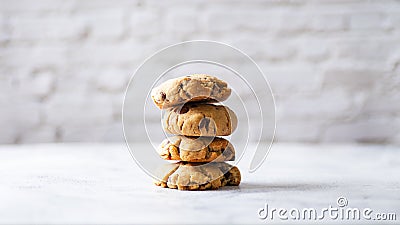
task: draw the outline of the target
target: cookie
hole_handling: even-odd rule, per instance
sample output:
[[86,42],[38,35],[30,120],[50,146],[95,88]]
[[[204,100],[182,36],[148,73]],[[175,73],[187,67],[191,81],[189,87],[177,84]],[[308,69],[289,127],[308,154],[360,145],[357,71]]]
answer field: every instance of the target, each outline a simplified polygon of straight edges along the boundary
[[198,190],[217,189],[224,186],[239,186],[241,179],[241,175],[239,169],[236,167],[223,162],[214,162],[205,164],[195,163],[179,162],[179,163],[164,165],[159,171],[158,177],[161,179],[154,182],[156,185],[173,189],[186,190]]
[[163,159],[170,160],[176,160],[188,162],[207,162],[216,161],[214,162],[233,161],[235,158],[235,151],[231,143],[227,140],[222,138],[216,137],[197,137],[174,136],[164,140],[160,145],[157,150],[159,154]]
[[232,134],[237,126],[237,118],[234,112],[225,106],[220,105],[206,104],[192,103],[190,104],[186,104],[182,107],[176,107],[167,110],[163,117],[163,122],[164,130],[168,133],[177,135],[194,136],[226,136]]
[[220,102],[225,100],[229,97],[231,93],[231,89],[227,87],[227,83],[215,77],[209,75],[201,74],[196,74],[168,80],[152,90],[151,96],[155,104],[161,109],[183,104],[189,102],[197,101],[216,102]]

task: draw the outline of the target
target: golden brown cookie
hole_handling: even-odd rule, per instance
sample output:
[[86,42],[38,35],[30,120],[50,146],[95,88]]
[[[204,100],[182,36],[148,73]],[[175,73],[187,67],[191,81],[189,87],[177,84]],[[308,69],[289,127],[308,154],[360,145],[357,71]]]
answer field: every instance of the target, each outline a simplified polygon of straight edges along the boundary
[[196,74],[168,80],[152,90],[151,96],[155,104],[161,109],[183,104],[189,102],[197,101],[216,102],[220,102],[225,100],[229,97],[231,93],[231,89],[227,87],[227,83],[215,77],[209,75],[201,74]]
[[194,136],[227,136],[233,133],[237,126],[237,118],[234,112],[227,107],[226,106],[209,104],[192,103],[169,109],[165,113],[163,118],[164,130],[168,133],[177,135]]
[[216,161],[214,162],[233,161],[235,158],[235,151],[231,143],[227,140],[222,138],[216,137],[194,137],[178,136],[174,136],[166,139],[162,142],[157,150],[159,154],[163,159],[170,160],[176,160],[188,162],[207,162]]
[[155,181],[155,184],[159,186],[182,190],[198,190],[217,189],[224,186],[239,186],[241,179],[241,175],[239,169],[236,167],[223,162],[214,162],[205,164],[197,163],[192,163],[180,162],[178,163],[165,165],[158,171],[160,180]]

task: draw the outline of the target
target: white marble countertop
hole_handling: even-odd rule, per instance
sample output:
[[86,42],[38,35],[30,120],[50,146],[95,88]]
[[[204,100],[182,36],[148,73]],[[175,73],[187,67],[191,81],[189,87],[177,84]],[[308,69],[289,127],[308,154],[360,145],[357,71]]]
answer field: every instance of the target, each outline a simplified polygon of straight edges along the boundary
[[[229,187],[214,191],[191,192],[166,189],[154,186],[151,179],[134,163],[125,145],[121,144],[41,144],[37,145],[0,146],[0,224],[113,224],[130,223],[145,224],[166,223],[170,224],[191,223],[213,223],[259,224],[288,222],[295,223],[307,223],[311,221],[293,220],[260,220],[256,214],[267,202],[270,208],[297,208],[312,207],[319,210],[330,205],[337,206],[336,199],[340,196],[347,197],[349,207],[370,208],[377,212],[393,212],[397,214],[397,223],[400,219],[400,148],[387,146],[279,144],[274,145],[265,163],[256,173],[250,174],[241,167],[243,178],[240,187]],[[342,223],[346,221],[341,220],[323,220],[329,223]],[[347,221],[352,223],[378,222],[377,221]],[[138,148],[149,148],[149,146],[137,145]]]

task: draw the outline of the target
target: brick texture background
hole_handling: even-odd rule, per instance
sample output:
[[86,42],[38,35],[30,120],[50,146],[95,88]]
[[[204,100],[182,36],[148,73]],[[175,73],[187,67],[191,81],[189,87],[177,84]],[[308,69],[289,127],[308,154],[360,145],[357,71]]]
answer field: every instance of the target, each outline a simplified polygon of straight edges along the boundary
[[130,77],[140,63],[151,54],[163,47],[182,41],[196,39],[209,39],[228,43],[248,53],[260,66],[270,81],[277,103],[277,141],[322,142],[358,142],[400,144],[400,1],[381,0],[371,1],[346,0],[308,1],[303,0],[205,1],[192,1],[174,0],[170,1],[92,0],[0,0],[0,143],[65,142],[76,141],[95,142],[122,141],[121,110],[124,90]]

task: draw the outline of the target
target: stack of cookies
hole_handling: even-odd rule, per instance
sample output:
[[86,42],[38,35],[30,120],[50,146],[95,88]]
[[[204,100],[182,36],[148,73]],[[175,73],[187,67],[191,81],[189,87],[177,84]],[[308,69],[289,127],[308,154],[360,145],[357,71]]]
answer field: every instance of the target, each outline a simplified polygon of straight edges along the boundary
[[156,185],[181,190],[196,190],[215,189],[227,185],[237,186],[240,182],[241,176],[238,168],[227,163],[224,161],[233,161],[235,157],[235,151],[231,143],[227,140],[218,136],[230,136],[237,126],[237,118],[234,112],[225,106],[214,104],[225,100],[230,96],[231,91],[226,82],[212,76],[201,74],[197,74],[168,80],[152,90],[151,96],[158,108],[166,110],[163,119],[165,133],[175,135],[164,140],[160,145],[157,151],[164,160],[176,160],[180,162],[172,164],[167,164],[158,171]]

